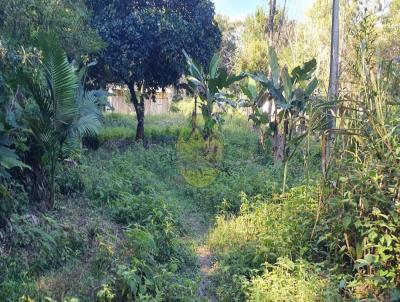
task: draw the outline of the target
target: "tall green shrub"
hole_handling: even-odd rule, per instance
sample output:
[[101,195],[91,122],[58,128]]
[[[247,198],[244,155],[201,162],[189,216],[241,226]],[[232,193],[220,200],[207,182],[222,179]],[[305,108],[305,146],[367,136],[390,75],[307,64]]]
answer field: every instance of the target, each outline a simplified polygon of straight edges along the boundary
[[97,133],[101,125],[100,120],[102,115],[100,107],[100,92],[85,91],[80,82],[80,78],[74,67],[68,61],[64,51],[60,46],[54,35],[42,33],[38,37],[38,44],[42,54],[38,72],[34,75],[25,75],[26,84],[34,102],[34,108],[26,113],[26,119],[34,140],[42,154],[41,162],[49,173],[49,206],[53,208],[55,197],[55,176],[59,160],[62,156],[63,149],[72,139]]

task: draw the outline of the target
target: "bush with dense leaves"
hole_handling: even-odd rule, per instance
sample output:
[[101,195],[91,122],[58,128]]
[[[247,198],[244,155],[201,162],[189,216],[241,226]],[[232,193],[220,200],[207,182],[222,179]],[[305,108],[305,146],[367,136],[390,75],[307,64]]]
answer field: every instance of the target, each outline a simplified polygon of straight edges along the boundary
[[221,301],[242,301],[245,296],[245,290],[247,281],[265,271],[264,263],[275,264],[280,257],[290,257],[294,259],[305,257],[309,254],[308,244],[313,226],[317,202],[315,198],[315,192],[309,190],[305,187],[299,187],[292,189],[289,193],[282,195],[275,195],[270,199],[264,199],[260,195],[249,199],[243,195],[240,213],[236,216],[219,216],[216,223],[216,227],[210,235],[209,242],[210,246],[217,256],[218,262],[218,268],[215,275],[215,279],[218,286],[217,293]]
[[266,264],[266,270],[263,275],[255,277],[250,281],[247,289],[248,295],[247,301],[252,302],[337,302],[342,301],[338,288],[334,289],[328,277],[324,275],[320,268],[304,260],[299,260],[295,262],[286,257],[279,259],[274,265]]

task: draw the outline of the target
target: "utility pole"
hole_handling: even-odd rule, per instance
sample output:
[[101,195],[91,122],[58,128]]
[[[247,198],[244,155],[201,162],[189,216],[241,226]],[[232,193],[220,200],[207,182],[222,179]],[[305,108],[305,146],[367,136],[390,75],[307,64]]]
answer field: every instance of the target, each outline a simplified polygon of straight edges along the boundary
[[338,95],[339,69],[339,0],[333,0],[332,13],[331,43],[330,66],[330,72],[328,94],[328,101],[333,103],[331,112],[328,116],[328,125],[330,129],[335,128],[335,121],[334,116],[335,115],[331,114],[336,112],[336,100]]
[[328,94],[328,101],[331,107],[327,114],[327,120],[328,132],[323,139],[325,142],[322,147],[323,148],[322,165],[323,173],[326,174],[333,147],[333,135],[332,131],[336,126],[335,115],[336,115],[338,91],[339,83],[339,24],[340,20],[339,19],[340,9],[339,0],[332,0],[332,17],[331,40],[330,67],[329,81]]

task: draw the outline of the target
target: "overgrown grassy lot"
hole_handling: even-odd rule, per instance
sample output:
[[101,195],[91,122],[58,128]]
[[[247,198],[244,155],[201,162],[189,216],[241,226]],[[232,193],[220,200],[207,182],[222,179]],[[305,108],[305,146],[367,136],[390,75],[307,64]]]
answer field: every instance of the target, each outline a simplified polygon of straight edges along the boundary
[[[208,186],[201,188],[189,185],[179,171],[176,145],[180,132],[189,124],[183,113],[170,113],[165,116],[147,116],[146,139],[143,145],[133,143],[135,128],[134,117],[115,114],[106,115],[105,126],[94,144],[98,149],[87,149],[70,161],[64,163],[57,176],[57,202],[54,211],[41,212],[34,207],[27,213],[13,214],[7,228],[0,234],[4,243],[0,252],[0,301],[246,301],[303,301],[328,301],[357,300],[340,289],[340,279],[347,278],[337,273],[323,254],[315,222],[318,206],[319,153],[311,148],[309,169],[305,169],[301,151],[289,162],[288,193],[281,194],[282,170],[279,165],[273,165],[267,145],[265,150],[259,147],[257,134],[245,118],[237,114],[228,114],[223,128],[224,156],[218,177]],[[204,277],[197,253],[199,246],[210,250],[210,271]],[[21,192],[18,196],[19,205],[26,204],[26,196]],[[206,293],[202,289],[205,277],[208,283]]]
[[[0,301],[17,301],[23,297],[22,301],[43,301],[51,299],[58,301],[115,301],[137,300],[142,301],[199,301],[198,287],[200,280],[198,261],[195,254],[196,246],[203,243],[217,213],[237,213],[241,211],[243,195],[254,196],[259,194],[270,197],[279,187],[279,170],[270,165],[268,157],[258,150],[257,137],[246,120],[238,116],[229,116],[224,127],[224,155],[222,172],[209,187],[199,188],[188,185],[177,169],[176,143],[180,130],[188,124],[183,114],[170,114],[166,116],[151,116],[147,118],[147,139],[144,145],[133,143],[135,128],[134,117],[111,114],[106,117],[105,126],[99,136],[99,149],[86,151],[76,155],[75,162],[65,162],[58,174],[57,183],[58,201],[54,210],[42,213],[33,208],[28,214],[13,214],[8,229],[2,232],[2,237],[7,243],[1,251]],[[19,194],[20,204],[25,202],[23,194]],[[221,232],[219,225],[215,232]]]
[[[400,302],[400,0],[308,0],[301,4],[304,16],[297,14],[300,1],[264,1],[263,7],[256,7],[249,1],[196,0],[0,0],[0,302]],[[237,12],[246,14],[237,21]],[[130,116],[115,112],[135,112]]]

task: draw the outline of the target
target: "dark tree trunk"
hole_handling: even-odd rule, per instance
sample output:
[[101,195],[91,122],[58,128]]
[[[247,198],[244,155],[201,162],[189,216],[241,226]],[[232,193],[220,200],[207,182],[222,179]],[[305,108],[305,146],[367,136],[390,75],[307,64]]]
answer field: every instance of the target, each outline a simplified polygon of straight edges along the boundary
[[195,93],[194,98],[194,108],[192,114],[192,133],[196,130],[197,126],[197,96]]
[[144,109],[144,97],[142,96],[141,95],[140,100],[138,106],[135,106],[135,110],[137,115],[137,122],[136,141],[143,141],[144,139],[144,114],[145,110]]
[[135,109],[136,113],[137,120],[136,141],[143,141],[144,139],[144,115],[145,111],[144,104],[144,98],[142,94],[139,100],[137,97],[135,91],[135,83],[133,82],[128,84],[128,87],[130,91],[131,97],[131,101]]
[[51,154],[51,158],[50,175],[50,195],[48,207],[51,211],[52,210],[54,209],[55,201],[55,177],[57,161],[57,155],[55,154]]

